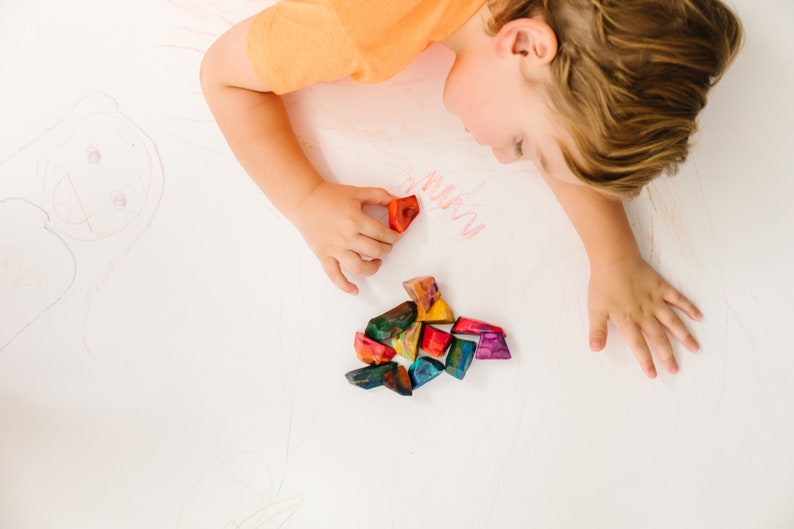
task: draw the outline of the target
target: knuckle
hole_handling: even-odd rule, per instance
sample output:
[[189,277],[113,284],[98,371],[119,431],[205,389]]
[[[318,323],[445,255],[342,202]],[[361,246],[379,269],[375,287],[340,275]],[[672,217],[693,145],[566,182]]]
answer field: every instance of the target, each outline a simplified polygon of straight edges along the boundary
[[661,335],[653,337],[652,342],[654,351],[658,354],[665,357],[672,355],[672,348],[670,343],[666,335]]
[[359,275],[366,276],[370,276],[374,274],[379,268],[379,262],[369,261],[362,261],[360,264],[360,268]]
[[603,339],[606,335],[606,334],[603,329],[599,328],[594,328],[596,329],[591,329],[590,334],[592,338],[594,338]]
[[616,318],[616,324],[623,326],[633,325],[637,319],[635,316],[635,312],[630,310],[626,310],[618,314]]
[[358,275],[365,276],[370,276],[374,275],[377,271],[377,267],[364,267],[358,274]]
[[656,347],[654,352],[666,365],[670,365],[675,364],[675,357],[673,349],[671,344],[668,342],[662,346]]
[[391,230],[384,227],[378,231],[377,236],[377,240],[383,244],[387,244],[390,245],[396,242],[397,238]]
[[628,340],[629,345],[633,350],[638,351],[643,355],[647,355],[647,345],[644,338],[640,336],[636,336],[638,337],[633,337]]
[[380,240],[387,243],[391,243],[395,242],[398,237],[392,230],[384,228],[380,234]]
[[376,245],[375,250],[375,255],[372,257],[382,257],[388,255],[392,249],[392,245],[383,243]]
[[648,350],[648,344],[645,343],[645,337],[640,334],[635,335],[633,334],[625,337],[626,343],[632,351],[636,351],[638,355],[639,354],[647,354]]

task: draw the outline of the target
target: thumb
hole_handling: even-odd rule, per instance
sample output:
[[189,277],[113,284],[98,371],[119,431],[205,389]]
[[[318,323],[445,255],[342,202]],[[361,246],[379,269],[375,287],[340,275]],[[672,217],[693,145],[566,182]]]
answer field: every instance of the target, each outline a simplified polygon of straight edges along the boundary
[[603,315],[591,313],[589,319],[590,319],[589,342],[590,349],[594,352],[600,351],[605,347],[608,333],[607,328],[607,318]]

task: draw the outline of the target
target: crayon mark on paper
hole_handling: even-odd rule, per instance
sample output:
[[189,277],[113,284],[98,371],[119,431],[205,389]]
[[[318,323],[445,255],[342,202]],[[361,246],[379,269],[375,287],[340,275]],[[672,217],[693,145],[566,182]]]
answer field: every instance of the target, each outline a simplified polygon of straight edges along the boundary
[[444,176],[432,171],[423,175],[409,175],[399,186],[400,192],[406,195],[413,194],[420,191],[426,195],[425,208],[428,202],[436,209],[443,211],[445,217],[461,226],[460,231],[460,236],[466,239],[472,239],[485,229],[485,224],[479,222],[479,214],[477,210],[477,204],[472,204],[472,199],[486,186],[484,181],[476,185],[471,191],[461,191],[446,181]]

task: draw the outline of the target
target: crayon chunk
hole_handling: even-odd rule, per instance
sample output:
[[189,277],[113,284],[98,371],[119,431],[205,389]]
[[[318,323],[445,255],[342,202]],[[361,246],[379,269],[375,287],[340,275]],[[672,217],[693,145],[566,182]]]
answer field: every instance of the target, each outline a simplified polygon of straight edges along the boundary
[[446,352],[454,338],[451,334],[430,325],[426,325],[423,329],[421,341],[421,349],[431,356],[438,358],[442,357]]
[[491,332],[505,334],[503,328],[481,321],[463,317],[458,317],[451,330],[451,333],[477,335],[486,332]]
[[406,197],[395,199],[390,202],[387,207],[389,227],[393,230],[401,233],[405,231],[420,212],[420,210],[416,195],[412,195]]
[[406,396],[412,395],[412,387],[410,378],[406,368],[402,365],[398,365],[398,366],[384,373],[382,378],[383,386],[401,395]]
[[445,368],[446,372],[461,380],[463,379],[471,363],[475,353],[476,343],[472,341],[454,338],[445,362]]
[[409,325],[415,321],[417,314],[417,306],[415,302],[411,301],[407,301],[374,318],[369,321],[365,331],[366,336],[375,340],[382,341],[387,340],[406,329]]
[[440,294],[438,286],[434,277],[430,276],[424,276],[411,279],[407,281],[403,282],[403,286],[410,297],[422,311],[428,311],[436,301],[440,298]]
[[418,358],[410,365],[408,371],[413,390],[423,385],[437,377],[444,371],[444,365],[439,361],[432,358],[423,356]]
[[384,374],[397,368],[397,363],[393,362],[387,362],[382,364],[366,366],[346,373],[345,376],[349,383],[365,389],[369,389],[383,385],[383,378]]
[[494,360],[501,359],[511,359],[511,354],[506,344],[505,337],[502,333],[485,332],[487,333],[481,333],[475,355],[476,359]]
[[449,305],[444,299],[439,297],[439,299],[431,306],[429,310],[425,311],[418,307],[418,311],[416,321],[420,321],[428,323],[435,323],[440,324],[453,323],[455,320],[454,312]]
[[393,348],[376,341],[368,337],[364,334],[356,331],[354,343],[354,348],[357,356],[362,362],[373,365],[385,363],[389,361],[395,356],[396,352]]
[[414,322],[405,330],[399,334],[391,338],[391,346],[397,353],[411,361],[416,359],[419,347],[419,341],[421,336],[423,324],[420,322]]

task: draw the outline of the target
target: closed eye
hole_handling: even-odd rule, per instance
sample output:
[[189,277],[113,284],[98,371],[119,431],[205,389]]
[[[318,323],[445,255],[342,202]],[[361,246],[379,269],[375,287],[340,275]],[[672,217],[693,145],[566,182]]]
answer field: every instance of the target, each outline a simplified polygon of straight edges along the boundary
[[514,145],[514,152],[516,156],[520,158],[524,156],[523,147],[523,142],[521,141],[517,141]]

